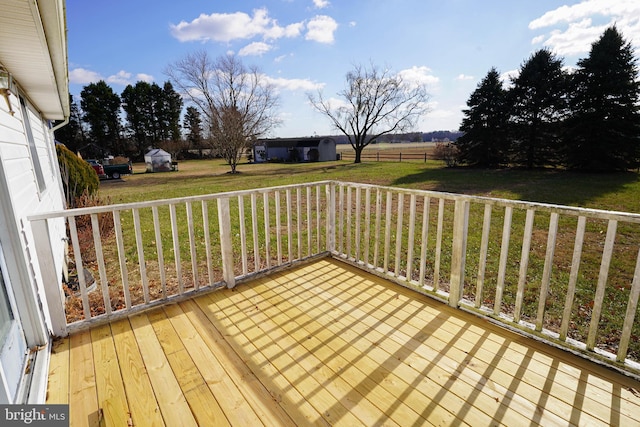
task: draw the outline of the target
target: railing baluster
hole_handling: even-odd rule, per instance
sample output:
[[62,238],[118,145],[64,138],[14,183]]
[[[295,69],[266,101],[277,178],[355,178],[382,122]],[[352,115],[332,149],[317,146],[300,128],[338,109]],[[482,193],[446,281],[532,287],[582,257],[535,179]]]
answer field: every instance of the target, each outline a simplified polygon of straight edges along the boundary
[[424,281],[426,273],[426,265],[428,236],[429,220],[430,200],[429,196],[424,196],[423,205],[422,231],[421,234],[421,250],[420,259],[419,286],[424,287]]
[[338,223],[337,227],[338,237],[338,251],[340,255],[344,253],[343,249],[344,237],[344,232],[343,228],[344,220],[344,186],[340,184],[339,188],[337,208],[338,208]]
[[91,318],[91,312],[88,298],[87,285],[84,273],[84,267],[82,261],[81,252],[76,224],[76,216],[70,217],[68,222],[74,253],[74,257],[80,293],[82,302],[84,318],[87,320]]
[[197,257],[195,239],[195,230],[193,217],[192,204],[191,202],[186,202],[186,213],[187,217],[188,233],[190,248],[190,254],[192,269],[192,276],[193,286],[195,290],[199,289],[199,281]]
[[410,196],[410,209],[409,218],[408,241],[407,255],[406,268],[406,277],[407,281],[411,281],[413,274],[413,255],[415,240],[415,229],[416,207],[416,196],[413,192]]
[[166,276],[164,264],[164,257],[163,252],[162,239],[160,227],[159,215],[157,206],[152,206],[152,213],[154,225],[154,231],[155,235],[157,256],[158,262],[158,266],[162,291],[162,297],[165,298],[167,297],[166,283]]
[[288,261],[292,262],[293,258],[293,254],[292,221],[292,198],[291,189],[286,189],[286,200],[287,208],[286,206],[287,224],[287,241]]
[[141,228],[140,220],[139,209],[135,208],[132,210],[134,226],[134,230],[136,241],[139,268],[143,290],[143,295],[144,301],[147,305],[149,302],[149,286],[146,268],[146,263],[144,255],[144,249]]
[[276,190],[274,194],[275,202],[276,229],[277,260],[277,265],[282,265],[282,248],[281,225],[281,209],[280,192]]
[[297,236],[297,259],[301,259],[302,255],[302,215],[301,200],[302,196],[300,186],[296,190],[296,214]]
[[220,237],[223,278],[228,288],[233,288],[235,285],[235,275],[233,259],[233,250],[231,234],[231,217],[230,212],[229,199],[225,197],[217,199],[219,229]]
[[239,230],[241,243],[242,272],[243,276],[248,274],[248,255],[247,246],[245,217],[244,200],[244,196],[240,195],[239,194],[238,199]]
[[312,245],[312,227],[313,219],[312,215],[311,194],[311,187],[307,186],[306,189],[306,204],[307,208],[306,210],[307,232],[307,257],[312,255],[311,251]]
[[608,275],[609,268],[613,253],[613,249],[617,227],[617,220],[609,220],[599,275],[594,301],[589,329],[586,344],[587,350],[593,350],[595,346],[602,307]]
[[549,291],[554,257],[558,223],[558,214],[554,212],[555,213],[551,213],[549,227],[545,260],[542,279],[536,323],[536,331],[542,331],[546,301]]
[[352,228],[352,190],[351,186],[347,187],[345,212],[346,218],[346,236],[345,234],[346,242],[346,250],[345,252],[347,259],[351,258]]
[[390,248],[391,225],[392,203],[392,193],[389,191],[387,191],[386,198],[386,204],[385,227],[384,254],[383,270],[386,274],[388,272]]
[[252,235],[254,251],[254,271],[256,272],[260,271],[260,267],[261,263],[260,258],[260,246],[258,226],[257,203],[257,194],[252,192],[251,197],[251,204],[252,226],[253,235]]
[[487,203],[484,207],[483,224],[480,248],[480,252],[475,299],[475,307],[480,308],[483,301],[483,291],[487,257],[490,231],[491,225],[492,207],[493,206]]
[[106,272],[106,266],[105,266],[103,249],[100,232],[100,228],[99,219],[97,214],[91,214],[91,220],[95,252],[98,265],[101,289],[102,289],[103,299],[106,314],[111,314],[112,311],[109,291],[109,287]]
[[570,274],[562,320],[560,331],[560,340],[565,341],[567,337],[575,293],[584,239],[584,235],[586,224],[586,218],[581,215],[578,219]]
[[364,244],[364,249],[363,262],[365,266],[369,266],[369,261],[371,237],[371,192],[368,186],[365,191],[365,221]]
[[374,269],[378,267],[379,254],[380,232],[381,227],[382,197],[382,193],[380,189],[376,189],[376,207],[375,214],[376,218],[375,223],[375,230],[374,253],[373,263]]
[[524,230],[520,264],[519,279],[516,296],[514,314],[514,322],[519,322],[520,321],[525,288],[527,278],[527,274],[530,255],[530,249],[534,220],[535,210],[529,208],[526,213],[525,227]]
[[404,203],[404,194],[399,192],[398,197],[396,229],[396,241],[395,256],[394,277],[400,277],[401,267],[402,238],[403,236],[403,225]]
[[433,286],[433,290],[437,291],[439,287],[440,277],[441,258],[442,246],[443,231],[444,223],[444,214],[445,200],[441,197],[439,200],[438,212],[437,231],[436,239],[435,256],[434,265]]
[[[322,252],[321,251],[321,222],[322,214],[321,193],[321,189],[320,185],[315,187],[316,201],[316,238],[317,244],[316,248],[318,253]],[[328,207],[328,203],[326,203],[324,207]]]
[[635,320],[639,297],[640,297],[640,250],[638,253],[633,279],[622,330],[620,340],[618,351],[616,357],[617,362],[624,362],[626,358],[633,326]]
[[329,210],[326,217],[327,222],[326,237],[327,250],[331,253],[335,251],[335,235],[336,231],[335,227],[336,219],[335,213],[336,209],[336,200],[335,184],[327,184],[325,188],[325,192],[327,200],[326,206]]
[[203,221],[203,230],[205,242],[205,248],[207,264],[207,272],[210,286],[213,286],[214,282],[213,267],[211,240],[209,220],[208,206],[207,202],[203,200],[201,204],[201,208]]
[[357,186],[356,190],[355,213],[355,218],[356,222],[355,227],[355,234],[354,238],[355,242],[355,261],[357,262],[361,261],[361,199],[361,188]]
[[513,208],[510,206],[505,207],[502,237],[499,266],[494,305],[494,315],[500,315],[503,293],[505,284],[506,270],[508,257],[512,218],[512,212]]
[[271,268],[270,242],[270,223],[269,200],[269,196],[266,191],[263,195],[263,208],[264,218],[265,240],[265,255],[266,267],[267,269]]
[[131,301],[128,277],[128,272],[126,262],[126,257],[124,247],[122,227],[120,217],[120,211],[114,209],[113,216],[116,239],[116,243],[118,250],[118,254],[124,298],[125,298],[125,307],[130,310],[131,307]]
[[172,232],[173,245],[174,253],[174,257],[176,272],[176,278],[178,282],[179,294],[182,294],[184,291],[184,285],[182,275],[182,269],[180,252],[179,233],[178,225],[177,223],[176,208],[175,204],[169,204],[170,212],[170,216]]

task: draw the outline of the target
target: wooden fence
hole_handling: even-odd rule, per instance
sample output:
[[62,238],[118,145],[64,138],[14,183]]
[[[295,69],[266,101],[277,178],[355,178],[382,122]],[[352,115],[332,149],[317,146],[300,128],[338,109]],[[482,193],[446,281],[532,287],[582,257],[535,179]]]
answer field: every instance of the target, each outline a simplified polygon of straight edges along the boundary
[[[388,150],[390,151],[363,152],[361,155],[361,161],[373,161],[377,162],[384,161],[404,162],[419,161],[426,162],[428,156],[426,152],[422,153],[413,152],[411,153],[405,152],[405,153]],[[340,154],[340,160],[355,160],[355,153],[352,151],[346,151],[341,153]]]

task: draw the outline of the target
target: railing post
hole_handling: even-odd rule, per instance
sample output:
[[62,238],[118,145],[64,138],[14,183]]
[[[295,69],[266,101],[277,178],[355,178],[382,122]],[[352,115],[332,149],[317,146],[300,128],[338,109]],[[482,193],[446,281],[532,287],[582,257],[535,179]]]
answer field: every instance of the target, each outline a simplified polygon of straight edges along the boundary
[[50,280],[50,278],[58,278],[60,273],[55,268],[55,263],[51,249],[50,235],[48,225],[48,219],[31,221],[31,226],[37,258],[40,269],[47,304],[51,322],[52,332],[55,336],[64,336],[68,335],[63,290],[56,280]]
[[335,252],[336,226],[336,192],[334,183],[331,183],[326,186],[326,195],[327,199],[326,208],[328,211],[326,214],[326,234],[327,232],[326,241],[327,246],[326,250],[331,253]]
[[462,296],[462,292],[464,285],[464,279],[466,255],[468,228],[469,209],[470,203],[464,200],[456,200],[455,204],[454,219],[451,270],[449,296],[449,305],[453,307],[457,307]]
[[235,285],[235,277],[233,257],[233,251],[231,235],[231,224],[229,198],[217,198],[219,228],[221,247],[223,278],[228,288],[233,288]]

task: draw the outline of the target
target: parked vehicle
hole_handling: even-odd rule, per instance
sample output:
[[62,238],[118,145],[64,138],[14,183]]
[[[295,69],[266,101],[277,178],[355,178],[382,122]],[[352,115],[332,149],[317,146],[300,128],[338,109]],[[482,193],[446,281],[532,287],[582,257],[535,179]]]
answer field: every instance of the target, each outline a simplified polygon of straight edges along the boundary
[[118,179],[124,175],[132,174],[132,167],[131,162],[114,164],[111,164],[112,158],[106,159],[106,158],[102,161],[91,159],[86,161],[94,168],[100,179]]
[[87,160],[87,161],[95,171],[97,174],[100,180],[108,178],[105,172],[103,165],[98,162],[97,160],[91,159],[89,160]]
[[127,175],[132,174],[132,166],[130,162],[129,163],[117,164],[102,164],[103,168],[106,175],[109,179],[119,179],[123,175]]

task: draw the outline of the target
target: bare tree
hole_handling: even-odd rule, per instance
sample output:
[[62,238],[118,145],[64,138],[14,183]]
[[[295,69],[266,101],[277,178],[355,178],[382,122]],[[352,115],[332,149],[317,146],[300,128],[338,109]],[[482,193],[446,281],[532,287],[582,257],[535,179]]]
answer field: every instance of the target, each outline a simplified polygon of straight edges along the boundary
[[254,141],[263,136],[280,124],[275,111],[280,104],[274,86],[269,83],[256,67],[245,67],[238,57],[231,55],[220,56],[213,61],[205,51],[198,51],[170,65],[165,71],[179,89],[202,113],[206,120],[213,143],[213,148],[221,154],[231,167],[231,173],[235,173],[237,164],[245,151]]
[[321,89],[316,95],[308,93],[308,99],[314,108],[328,117],[336,129],[346,135],[355,152],[355,163],[360,163],[363,149],[382,135],[393,133],[404,132],[414,127],[420,117],[428,111],[427,103],[429,96],[424,85],[405,81],[400,74],[392,75],[388,69],[382,70],[371,63],[369,68],[357,64],[346,76],[347,88],[338,93],[341,100],[332,102],[324,98]]

